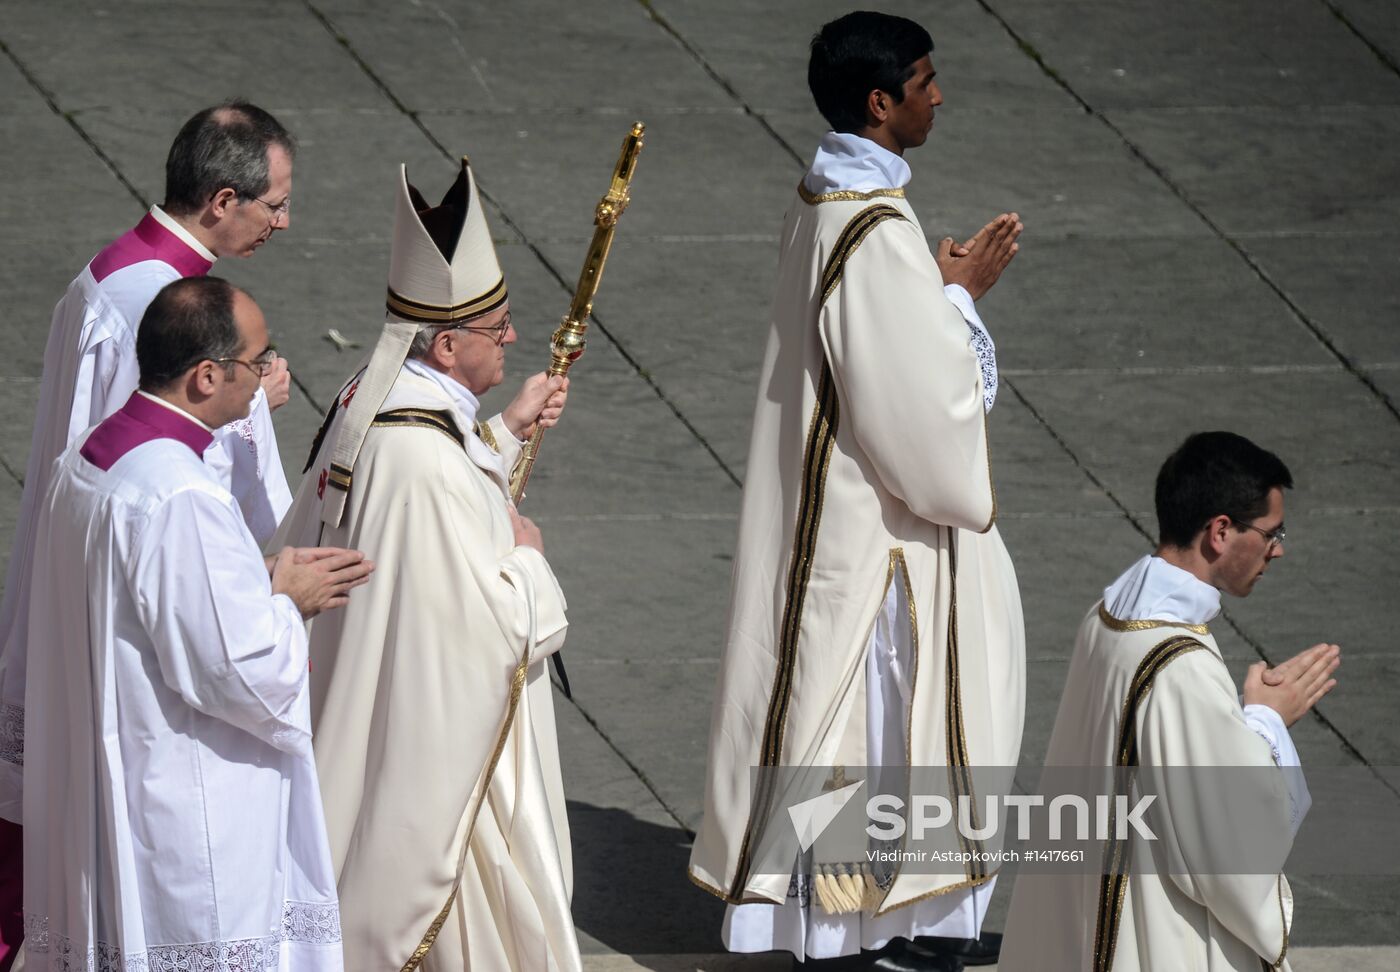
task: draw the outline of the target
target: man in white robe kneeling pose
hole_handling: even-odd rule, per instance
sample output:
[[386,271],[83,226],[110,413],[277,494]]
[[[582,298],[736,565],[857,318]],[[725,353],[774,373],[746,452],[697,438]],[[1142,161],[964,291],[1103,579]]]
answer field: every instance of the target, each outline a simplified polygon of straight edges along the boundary
[[880,969],[950,969],[995,961],[997,939],[981,929],[996,874],[981,862],[950,863],[939,874],[904,866],[875,873],[863,858],[762,860],[761,849],[792,829],[776,779],[779,768],[865,767],[903,778],[905,767],[937,767],[939,776],[1018,762],[1024,710],[1024,630],[1015,572],[997,531],[986,422],[996,391],[995,351],[974,307],[1015,255],[1022,226],[1014,214],[1002,214],[962,246],[947,238],[932,253],[904,190],[912,175],[903,153],[925,143],[940,103],[928,32],[906,18],[856,12],[825,25],[813,41],[807,82],[830,125],[787,212],[770,333],[759,383],[733,574],[728,628],[711,728],[705,810],[690,862],[691,880],[730,904],[721,934],[732,952],[788,951],[799,960],[834,960],[876,950],[855,961]]
[[349,589],[362,584],[373,567],[358,551],[288,549],[265,561],[232,495],[204,458],[218,428],[247,415],[272,358],[264,316],[250,297],[219,278],[193,277],[165,286],[146,310],[136,342],[140,389],[63,454],[39,506],[28,636],[36,646],[27,671],[23,812],[25,927],[29,969],[235,969],[263,972],[338,972],[342,967],[339,921],[311,745],[305,618],[345,603]]
[[538,424],[554,425],[565,403],[566,379],[534,374],[500,416],[479,422],[477,397],[502,381],[506,347],[515,342],[507,289],[467,160],[439,206],[429,207],[400,168],[384,331],[365,369],[341,389],[323,427],[282,533],[290,541],[350,543],[371,552],[379,566],[374,579],[348,609],[312,624],[313,702],[323,797],[344,919],[347,969],[361,972],[393,969],[492,972],[572,972],[582,967],[570,909],[572,871],[547,658],[564,643],[566,602],[544,554],[540,531],[509,501],[509,484],[524,442]]
[[1014,889],[1000,968],[1007,972],[1211,969],[1232,970],[1286,969],[1293,896],[1280,868],[1310,802],[1288,729],[1334,686],[1339,646],[1319,643],[1271,670],[1262,661],[1250,666],[1240,697],[1208,627],[1220,612],[1220,594],[1247,597],[1272,562],[1284,554],[1284,489],[1292,486],[1291,474],[1279,458],[1232,432],[1193,434],[1163,463],[1154,490],[1160,545],[1111,584],[1080,625],[1046,759],[1046,778],[1104,778],[1111,770],[1146,783],[1152,790],[1148,840],[1138,831],[1108,840],[1101,858],[1076,873],[1021,873]]

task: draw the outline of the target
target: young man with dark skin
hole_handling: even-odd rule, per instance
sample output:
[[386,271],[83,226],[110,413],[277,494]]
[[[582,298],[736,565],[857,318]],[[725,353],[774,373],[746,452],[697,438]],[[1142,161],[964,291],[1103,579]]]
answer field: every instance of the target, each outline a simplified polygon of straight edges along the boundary
[[711,731],[705,814],[691,859],[690,879],[729,904],[721,937],[732,952],[789,951],[796,961],[848,968],[948,969],[995,960],[997,942],[980,934],[995,876],[972,864],[944,874],[874,868],[855,859],[764,859],[763,852],[789,824],[772,768],[933,766],[1013,766],[1018,758],[1024,706],[1024,633],[1014,569],[997,533],[985,419],[998,385],[995,349],[975,307],[1016,255],[1023,226],[1016,213],[1002,213],[963,243],[946,237],[932,251],[904,191],[913,176],[903,156],[926,141],[941,102],[928,31],[904,18],[860,11],[826,24],[812,41],[807,82],[829,125],[787,214],[768,346],[760,378],[734,571],[730,616]]

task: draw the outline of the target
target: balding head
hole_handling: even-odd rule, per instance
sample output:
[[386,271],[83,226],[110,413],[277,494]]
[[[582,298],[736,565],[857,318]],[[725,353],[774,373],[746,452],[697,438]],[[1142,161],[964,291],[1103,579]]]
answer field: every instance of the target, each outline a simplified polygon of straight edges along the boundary
[[185,123],[171,146],[166,163],[166,190],[163,208],[173,215],[188,215],[198,212],[221,189],[231,189],[239,201],[251,200],[264,195],[270,188],[269,152],[274,146],[285,152],[289,160],[295,156],[295,143],[291,135],[270,113],[245,101],[233,100],[200,111]]
[[175,383],[199,361],[237,357],[243,350],[234,315],[234,302],[238,289],[222,278],[206,276],[180,279],[164,287],[148,307],[139,326],[136,346],[141,389],[150,392],[162,391]]

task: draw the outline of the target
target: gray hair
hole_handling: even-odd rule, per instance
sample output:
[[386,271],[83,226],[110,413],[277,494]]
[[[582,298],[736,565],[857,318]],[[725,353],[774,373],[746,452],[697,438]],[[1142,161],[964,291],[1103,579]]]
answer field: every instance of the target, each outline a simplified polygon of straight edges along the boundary
[[291,157],[295,157],[295,141],[287,130],[268,112],[246,101],[231,100],[200,111],[186,122],[172,144],[166,162],[166,188],[163,208],[172,214],[187,215],[198,212],[210,198],[224,188],[232,188],[240,200],[249,200],[265,194],[270,186],[268,151],[273,144],[281,147]]
[[407,353],[407,357],[418,360],[425,360],[430,352],[432,344],[438,335],[448,330],[453,329],[454,325],[429,325],[422,328],[416,333]]

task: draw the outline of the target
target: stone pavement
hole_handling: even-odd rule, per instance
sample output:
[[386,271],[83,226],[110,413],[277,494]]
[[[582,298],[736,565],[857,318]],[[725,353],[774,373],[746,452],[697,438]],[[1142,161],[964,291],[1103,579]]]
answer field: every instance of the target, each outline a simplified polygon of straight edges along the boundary
[[[0,23],[0,288],[9,310],[0,375],[0,533],[13,531],[49,312],[72,274],[161,195],[163,154],[182,120],[204,104],[239,93],[274,111],[300,138],[292,227],[254,259],[217,268],[258,296],[297,377],[297,396],[276,416],[288,474],[298,473],[322,409],[354,361],[323,337],[329,327],[368,345],[380,325],[394,166],[402,160],[428,194],[449,182],[457,153],[472,155],[509,278],[520,341],[511,355],[515,376],[545,365],[547,337],[568,301],[596,202],[630,121],[644,119],[649,133],[564,425],[548,438],[528,497],[572,606],[568,657],[576,699],[558,703],[576,860],[575,915],[592,969],[764,969],[783,963],[713,958],[721,906],[685,881],[688,835],[700,816],[706,739],[751,412],[782,213],[822,127],[805,88],[806,39],[846,3],[647,0],[517,0],[513,3],[242,0],[235,2],[4,0]],[[886,5],[929,26],[946,101],[927,147],[913,154],[910,197],[930,234],[965,236],[999,211],[1018,210],[1027,224],[1022,253],[981,310],[998,343],[1003,386],[991,423],[1002,530],[1019,570],[1029,637],[1026,766],[1042,756],[1076,622],[1104,584],[1150,544],[1152,476],[1163,454],[1193,429],[1231,427],[1280,452],[1299,480],[1289,499],[1289,552],[1250,601],[1231,603],[1216,633],[1235,672],[1325,639],[1344,645],[1341,688],[1295,730],[1305,765],[1400,765],[1397,530],[1400,526],[1400,273],[1396,153],[1400,146],[1400,10],[1392,0],[1183,0],[1165,5],[1083,0],[904,0]],[[1296,878],[1298,969],[1400,967],[1400,879],[1306,876]],[[1009,886],[1003,882],[989,927],[999,927]]]

